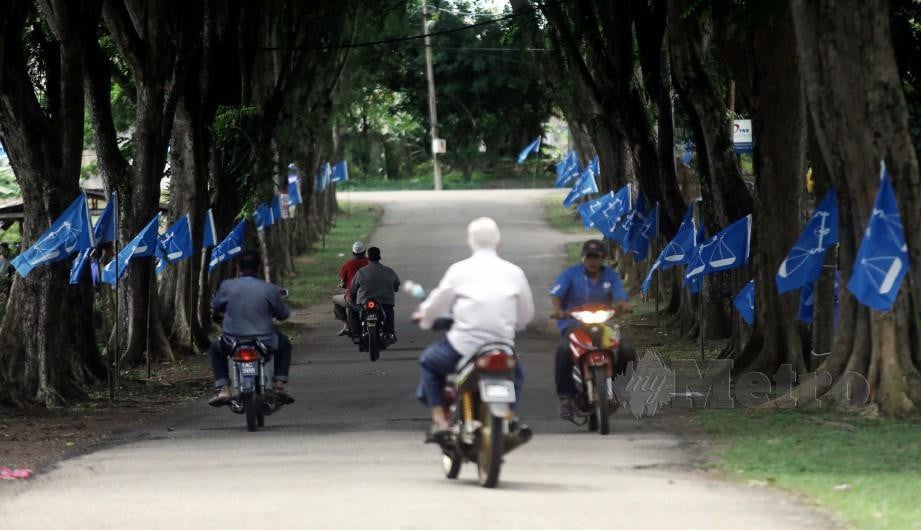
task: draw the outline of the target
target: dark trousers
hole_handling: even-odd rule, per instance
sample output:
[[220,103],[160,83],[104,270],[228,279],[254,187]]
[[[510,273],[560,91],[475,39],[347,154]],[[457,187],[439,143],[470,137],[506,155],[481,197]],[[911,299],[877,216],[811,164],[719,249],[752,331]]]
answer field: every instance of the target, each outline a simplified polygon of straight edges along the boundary
[[[450,344],[446,337],[428,347],[420,357],[421,378],[416,394],[418,399],[430,407],[437,407],[444,405],[443,394],[446,376],[454,372],[462,356]],[[512,408],[517,410],[517,405],[520,400],[524,374],[520,356],[515,364],[514,375],[514,383],[516,395],[516,402]]]
[[[385,304],[381,304],[384,314],[384,318],[383,333],[395,334],[395,316],[394,305]],[[348,313],[352,337],[360,338],[361,334],[361,324],[360,317],[361,310],[360,306],[353,306]]]
[[[220,335],[211,344],[209,352],[215,383],[215,388],[220,388],[229,384],[229,370],[227,358],[231,353],[222,343]],[[276,330],[277,342],[277,349],[269,351],[274,359],[274,380],[287,382],[291,363],[292,346],[287,336]]]
[[[557,395],[561,398],[571,398],[575,396],[576,392],[572,374],[574,364],[572,360],[569,338],[569,334],[572,330],[568,329],[563,332],[560,343],[556,352],[555,367],[555,378]],[[629,342],[622,338],[621,340],[619,357],[615,367],[615,374],[625,374],[628,363],[636,360],[635,350]]]

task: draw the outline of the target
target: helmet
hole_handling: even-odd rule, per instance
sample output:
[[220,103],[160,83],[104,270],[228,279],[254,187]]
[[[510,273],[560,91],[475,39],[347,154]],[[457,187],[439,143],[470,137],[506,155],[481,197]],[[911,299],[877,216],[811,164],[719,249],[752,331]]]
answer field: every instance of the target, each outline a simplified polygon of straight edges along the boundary
[[355,254],[361,254],[365,252],[365,244],[361,241],[355,241],[352,246],[352,253]]

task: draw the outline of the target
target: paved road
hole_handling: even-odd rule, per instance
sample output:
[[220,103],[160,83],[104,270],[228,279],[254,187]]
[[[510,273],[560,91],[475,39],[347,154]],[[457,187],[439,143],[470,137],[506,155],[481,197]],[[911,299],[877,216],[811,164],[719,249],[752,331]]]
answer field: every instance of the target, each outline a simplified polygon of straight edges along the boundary
[[[270,419],[264,432],[246,433],[241,416],[211,409],[204,402],[188,407],[139,441],[63,462],[55,471],[0,493],[0,528],[212,528],[225,527],[306,528],[603,528],[750,529],[825,528],[829,523],[787,496],[767,490],[723,483],[692,470],[682,440],[663,431],[660,419],[634,421],[626,416],[616,416],[611,437],[594,436],[555,419],[551,355],[555,339],[537,330],[525,333],[520,345],[527,371],[522,417],[535,428],[535,440],[508,456],[499,490],[486,490],[476,486],[474,469],[468,465],[457,482],[443,479],[437,449],[421,444],[427,412],[412,398],[419,350],[436,335],[409,327],[410,300],[398,299],[399,344],[374,365],[345,341],[331,336],[338,329],[326,312],[298,317],[307,330],[295,352],[292,391],[300,401]],[[350,194],[351,208],[360,200],[386,205],[386,214],[371,243],[382,247],[384,260],[404,277],[432,286],[450,262],[465,257],[465,225],[473,217],[487,214],[497,219],[503,232],[502,254],[524,267],[537,296],[539,316],[551,312],[543,291],[562,265],[565,237],[552,231],[541,221],[541,199],[548,191],[477,191],[443,193],[417,192]]]

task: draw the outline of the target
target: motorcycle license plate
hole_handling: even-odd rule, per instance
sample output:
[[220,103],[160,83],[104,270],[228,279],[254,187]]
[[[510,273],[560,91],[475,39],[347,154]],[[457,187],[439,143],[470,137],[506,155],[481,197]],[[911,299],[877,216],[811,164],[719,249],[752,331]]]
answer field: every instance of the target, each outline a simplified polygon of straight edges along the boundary
[[513,382],[509,380],[491,379],[480,379],[479,386],[480,396],[483,402],[490,403],[514,403],[516,399],[515,389]]
[[255,362],[243,362],[239,363],[241,375],[257,375],[257,367]]
[[371,321],[377,321],[378,317],[377,314],[371,313],[366,316],[366,320]]

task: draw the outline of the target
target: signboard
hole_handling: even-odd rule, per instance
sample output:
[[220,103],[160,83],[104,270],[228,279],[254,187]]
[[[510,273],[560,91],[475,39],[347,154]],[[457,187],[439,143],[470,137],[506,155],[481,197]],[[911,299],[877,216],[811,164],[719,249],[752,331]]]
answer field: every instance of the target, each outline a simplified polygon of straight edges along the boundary
[[736,152],[751,152],[753,143],[752,123],[750,119],[741,119],[737,120],[733,120],[733,143]]
[[432,152],[438,154],[442,154],[446,153],[446,140],[444,139],[436,138],[432,140]]

